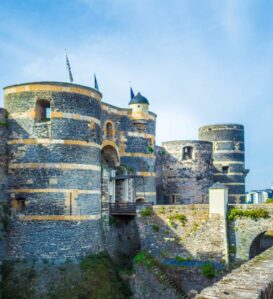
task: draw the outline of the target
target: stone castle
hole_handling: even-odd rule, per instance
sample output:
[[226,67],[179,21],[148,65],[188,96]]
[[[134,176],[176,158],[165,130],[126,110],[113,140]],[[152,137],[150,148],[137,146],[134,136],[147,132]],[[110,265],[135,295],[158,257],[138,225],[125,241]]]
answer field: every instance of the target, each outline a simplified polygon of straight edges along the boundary
[[244,126],[236,124],[221,124],[206,126],[199,129],[199,140],[185,140],[164,142],[161,147],[155,145],[156,129],[156,114],[149,110],[149,101],[139,93],[130,100],[128,108],[120,108],[101,101],[103,96],[98,90],[77,84],[54,82],[35,82],[4,87],[4,109],[0,109],[0,171],[1,181],[0,190],[2,213],[9,215],[9,227],[6,238],[5,251],[11,257],[18,258],[39,257],[58,258],[84,255],[88,252],[99,252],[105,245],[105,220],[111,215],[133,215],[137,204],[190,204],[208,203],[208,189],[215,182],[223,183],[229,188],[229,203],[240,203],[244,201],[245,191],[245,178],[248,171],[245,167]]

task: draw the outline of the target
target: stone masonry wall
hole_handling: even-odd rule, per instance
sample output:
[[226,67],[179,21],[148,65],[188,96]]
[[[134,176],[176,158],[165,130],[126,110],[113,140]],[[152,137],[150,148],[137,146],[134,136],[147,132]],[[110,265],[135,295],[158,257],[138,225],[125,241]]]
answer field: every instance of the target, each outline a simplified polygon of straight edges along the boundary
[[7,201],[7,133],[8,127],[6,118],[7,114],[5,110],[0,108],[0,241],[0,260],[4,258],[6,254],[6,244],[7,222],[8,218]]
[[221,280],[212,286],[205,289],[198,295],[194,298],[199,299],[217,299],[221,298],[232,299],[269,299],[273,298],[273,271],[272,267],[273,253],[273,246],[258,256],[244,264],[227,275]]
[[[170,203],[179,203],[183,204],[198,203],[208,203],[208,189],[213,183],[212,152],[212,145],[210,142],[198,141],[172,141],[168,142],[163,142],[162,146],[165,151],[163,155],[161,150],[158,151],[157,160],[158,177],[163,176],[162,192],[159,191],[159,197],[163,192],[164,201]],[[192,150],[191,157],[186,157],[182,152],[188,149]],[[160,168],[162,168],[162,173],[160,172]]]
[[[149,118],[145,121],[145,125],[141,131],[135,124],[130,114],[131,113],[130,109],[123,109],[104,103],[102,103],[102,109],[101,126],[104,134],[103,137],[105,144],[112,144],[118,152],[120,157],[120,163],[142,178],[137,178],[134,185],[137,199],[142,198],[147,202],[156,202],[155,175],[155,156],[154,152],[155,142],[155,125],[156,116],[151,112],[149,112]],[[114,134],[112,138],[108,138],[105,133],[105,126],[107,122],[111,122],[113,126],[113,130]]]
[[199,128],[199,140],[209,141],[213,143],[213,152],[214,182],[224,183],[229,189],[229,203],[237,203],[244,202],[245,196],[245,178],[248,171],[245,167],[245,154],[244,131],[244,126],[237,124],[218,124],[214,125],[210,125]]
[[241,205],[233,205],[229,205],[229,209],[235,208],[244,210],[249,209],[265,209],[269,214],[269,218],[258,218],[255,220],[248,217],[243,217],[229,222],[228,228],[229,244],[230,250],[231,260],[240,261],[245,261],[249,260],[250,256],[250,248],[255,238],[259,235],[267,231],[273,230],[273,205],[271,204],[247,205],[249,204]]
[[[56,258],[77,257],[87,253],[102,250],[101,215],[101,179],[100,156],[101,138],[100,119],[101,111],[100,102],[101,94],[87,87],[62,83],[42,82],[9,87],[5,89],[5,106],[9,114],[9,124],[8,155],[9,159],[8,176],[9,202],[11,209],[11,215],[8,233],[8,252],[10,257],[29,258]],[[37,106],[40,100],[50,104],[50,119],[37,119],[38,112]]]
[[[166,258],[174,258],[178,256],[185,258],[201,260],[212,260],[222,262],[224,257],[225,251],[223,239],[223,232],[222,219],[217,216],[209,219],[209,214],[208,205],[204,204],[194,204],[192,205],[157,205],[152,207],[153,211],[151,216],[142,217],[139,212],[137,219],[137,223],[140,236],[141,249],[149,251],[155,257],[162,261]],[[185,218],[184,224],[177,219]]]

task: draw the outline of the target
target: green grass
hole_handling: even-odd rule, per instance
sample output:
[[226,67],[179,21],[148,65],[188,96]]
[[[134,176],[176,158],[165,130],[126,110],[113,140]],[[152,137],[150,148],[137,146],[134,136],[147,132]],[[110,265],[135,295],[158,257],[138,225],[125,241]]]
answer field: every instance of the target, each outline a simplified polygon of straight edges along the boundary
[[[7,299],[35,299],[39,298],[56,299],[124,299],[130,298],[131,294],[127,278],[122,279],[119,274],[119,270],[116,265],[112,262],[107,253],[99,253],[90,255],[81,260],[80,264],[66,263],[59,265],[42,264],[38,265],[26,264],[18,263],[4,262],[1,268],[2,281],[0,285],[0,298]],[[45,288],[39,289],[39,282],[45,279],[46,283]],[[127,277],[131,274],[127,271]]]
[[186,224],[187,220],[186,216],[183,214],[176,214],[174,215],[169,215],[168,218],[169,222],[172,227],[174,227],[176,222],[178,222],[184,226]]
[[201,268],[203,276],[209,279],[211,279],[215,277],[216,275],[216,271],[212,263],[210,262],[206,262]]
[[229,249],[230,254],[234,254],[235,256],[236,252],[236,245],[231,245],[230,244]]
[[156,224],[152,224],[152,228],[154,232],[159,232],[160,229],[158,225]]
[[148,207],[145,208],[140,211],[140,215],[143,217],[150,217],[152,214],[152,208]]
[[144,251],[141,251],[134,257],[133,262],[134,260],[134,264],[140,264],[144,265],[148,268],[151,268],[154,264],[155,266],[155,260],[153,258],[148,252]]
[[0,286],[0,297],[4,299],[26,299],[35,298],[36,293],[33,287],[34,281],[36,277],[36,272],[33,267],[29,267],[25,269],[19,271],[15,271],[15,263],[10,261],[3,261],[1,269],[2,280]]
[[59,284],[52,288],[49,294],[49,299],[69,299],[73,298],[78,299],[96,299],[100,298],[107,299],[126,299],[130,297],[131,293],[129,287],[125,282],[121,280],[116,268],[106,253],[95,254],[90,255],[82,260],[80,263],[80,279],[72,273],[66,273]]
[[245,217],[250,218],[254,220],[258,220],[260,218],[269,218],[269,212],[262,208],[260,208],[252,210],[250,209],[244,210],[236,208],[232,208],[228,213],[228,220],[232,221],[233,220],[239,219]]

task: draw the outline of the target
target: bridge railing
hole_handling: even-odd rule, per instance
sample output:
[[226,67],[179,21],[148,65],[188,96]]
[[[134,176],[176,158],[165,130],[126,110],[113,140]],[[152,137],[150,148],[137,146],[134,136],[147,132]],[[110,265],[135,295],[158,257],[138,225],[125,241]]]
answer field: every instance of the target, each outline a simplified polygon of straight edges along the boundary
[[109,208],[111,216],[112,215],[135,215],[136,213],[136,203],[128,202],[116,202],[114,203],[109,203]]

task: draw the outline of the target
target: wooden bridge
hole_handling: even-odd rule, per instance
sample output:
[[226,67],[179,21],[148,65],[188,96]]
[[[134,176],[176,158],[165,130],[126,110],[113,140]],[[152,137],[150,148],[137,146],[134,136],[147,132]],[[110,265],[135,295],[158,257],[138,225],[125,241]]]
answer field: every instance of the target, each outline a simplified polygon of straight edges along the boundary
[[113,215],[127,215],[132,216],[136,215],[136,203],[134,202],[116,202],[114,203],[109,203],[110,214]]

